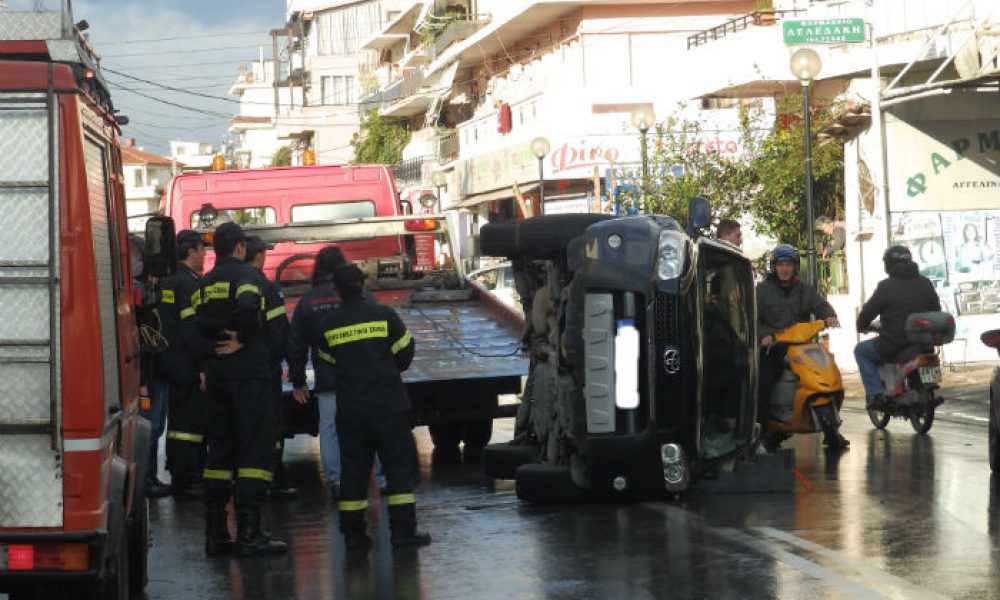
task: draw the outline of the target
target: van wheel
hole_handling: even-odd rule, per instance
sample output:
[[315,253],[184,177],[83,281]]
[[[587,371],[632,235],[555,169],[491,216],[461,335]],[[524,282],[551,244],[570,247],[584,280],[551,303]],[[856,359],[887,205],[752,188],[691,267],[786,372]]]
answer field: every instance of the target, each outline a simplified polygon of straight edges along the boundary
[[512,258],[517,256],[517,245],[518,223],[489,223],[483,226],[480,231],[480,254],[487,256]]
[[526,464],[517,468],[515,475],[515,487],[518,498],[536,504],[557,505],[574,504],[582,502],[586,497],[586,492],[573,483],[570,467],[545,464]]
[[141,595],[148,583],[148,554],[150,546],[150,541],[148,525],[148,503],[146,498],[141,498],[138,513],[134,516],[129,531],[129,546],[131,550],[129,557],[130,590],[133,595]]
[[118,532],[118,541],[115,548],[110,549],[111,554],[108,558],[104,570],[104,576],[93,584],[89,597],[95,600],[128,600],[130,596],[129,565],[129,541],[122,507],[114,512],[118,515],[113,517],[117,529],[110,529]]
[[611,218],[611,215],[580,213],[582,214],[545,215],[531,218],[521,222],[518,234],[517,246],[521,256],[530,259],[548,259],[557,258],[564,255],[569,242],[583,233],[591,224]]
[[537,444],[516,445],[508,443],[486,445],[482,452],[482,461],[484,474],[493,479],[504,479],[508,480],[515,479],[517,469],[523,465],[534,463],[538,461],[540,454],[539,448]]

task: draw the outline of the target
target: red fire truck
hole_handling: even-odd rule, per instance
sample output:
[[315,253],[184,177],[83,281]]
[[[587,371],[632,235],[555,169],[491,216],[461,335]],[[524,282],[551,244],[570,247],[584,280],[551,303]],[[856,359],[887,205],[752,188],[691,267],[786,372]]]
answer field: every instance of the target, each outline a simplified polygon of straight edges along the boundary
[[[150,424],[139,416],[139,345],[134,315],[135,291],[132,282],[118,139],[119,125],[92,49],[74,24],[67,0],[60,11],[20,11],[0,9],[0,459],[0,590],[13,598],[126,598],[146,585],[147,511],[143,487],[150,443]],[[152,220],[149,243],[170,250],[173,224],[162,218]],[[170,261],[162,252],[153,261]],[[155,239],[160,226],[165,237]]]

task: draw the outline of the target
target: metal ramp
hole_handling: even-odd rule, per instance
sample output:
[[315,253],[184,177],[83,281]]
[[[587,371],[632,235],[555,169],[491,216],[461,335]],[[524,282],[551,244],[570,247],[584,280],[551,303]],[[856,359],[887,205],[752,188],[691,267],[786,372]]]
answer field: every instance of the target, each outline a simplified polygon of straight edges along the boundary
[[57,106],[49,75],[49,91],[0,93],[0,527],[56,527],[62,525],[62,442],[60,429],[58,225],[58,154],[56,128]]
[[[882,106],[886,107],[916,97],[945,92],[950,89],[965,87],[998,86],[1000,81],[1000,2],[985,2],[981,0],[968,0],[935,34],[930,37],[918,53],[882,91]],[[940,58],[941,62],[931,74],[915,77],[915,66],[919,63]],[[904,85],[904,78],[911,76],[908,83]]]

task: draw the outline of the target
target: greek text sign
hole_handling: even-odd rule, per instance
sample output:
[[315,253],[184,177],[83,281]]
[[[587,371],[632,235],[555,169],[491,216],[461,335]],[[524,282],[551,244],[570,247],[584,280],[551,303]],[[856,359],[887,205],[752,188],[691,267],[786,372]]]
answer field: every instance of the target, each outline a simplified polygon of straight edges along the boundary
[[801,20],[784,20],[783,25],[783,36],[786,45],[856,43],[865,41],[865,33],[866,29],[864,20],[859,18],[845,19]]
[[887,123],[887,134],[891,208],[892,212],[927,210],[996,210],[1000,196],[1000,128],[995,120],[977,120],[901,121]]

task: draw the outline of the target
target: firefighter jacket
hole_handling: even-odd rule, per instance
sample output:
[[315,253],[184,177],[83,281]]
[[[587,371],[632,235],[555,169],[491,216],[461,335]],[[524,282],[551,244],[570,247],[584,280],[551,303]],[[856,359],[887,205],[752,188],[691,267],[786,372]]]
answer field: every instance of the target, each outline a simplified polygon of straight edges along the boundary
[[335,367],[338,417],[353,418],[377,417],[410,410],[410,405],[400,373],[408,368],[414,356],[415,342],[396,312],[389,307],[365,298],[346,299],[338,308],[322,319],[322,337],[319,349],[331,358]]
[[321,321],[340,305],[340,298],[332,283],[324,282],[314,287],[301,297],[295,308],[292,318],[287,347],[288,377],[293,386],[301,388],[307,386],[306,365],[311,357],[315,378],[314,391],[318,393],[335,391],[335,374],[332,358],[327,354],[324,358],[319,354],[321,341]]
[[[195,356],[205,361],[205,371],[208,376],[223,379],[266,379],[270,372],[270,354],[267,337],[262,331],[265,321],[264,300],[262,288],[264,277],[256,268],[232,257],[223,257],[218,260],[214,269],[203,277],[191,298],[191,306],[182,311],[182,328],[186,343],[194,350]],[[226,339],[226,330],[236,332],[237,340],[244,346],[233,354],[219,357],[215,352],[217,342]]]
[[168,345],[160,360],[160,380],[176,383],[191,383],[197,381],[200,369],[194,354],[184,341],[181,329],[181,312],[191,306],[191,297],[197,288],[200,276],[183,263],[179,263],[176,273],[162,280],[160,286],[160,301],[159,312],[162,323],[162,329]]
[[280,369],[281,362],[285,359],[289,330],[289,322],[285,305],[285,296],[279,283],[270,280],[260,271],[261,287],[264,299],[264,313],[265,325],[264,332],[266,336],[270,359],[272,366],[276,366]]

